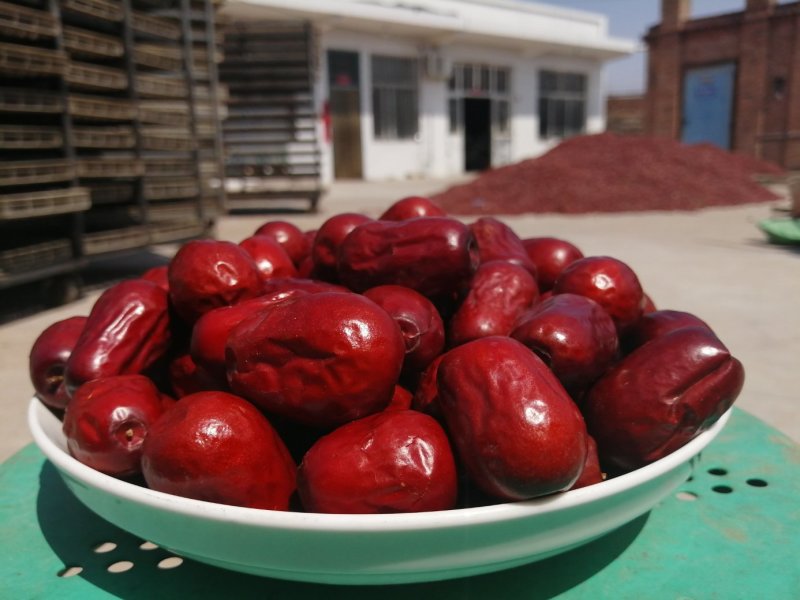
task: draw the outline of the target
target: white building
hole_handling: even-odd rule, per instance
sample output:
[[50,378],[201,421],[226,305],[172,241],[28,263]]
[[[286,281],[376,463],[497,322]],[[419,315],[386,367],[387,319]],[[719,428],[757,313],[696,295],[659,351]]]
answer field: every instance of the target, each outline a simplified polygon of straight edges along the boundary
[[604,62],[633,53],[636,42],[609,37],[605,16],[534,3],[506,0],[228,0],[223,14],[235,24],[270,19],[309,22],[316,34],[317,66],[312,80],[313,100],[318,115],[319,164],[323,183],[335,178],[362,178],[370,180],[450,176],[514,162],[540,154],[566,135],[604,131],[605,123]]

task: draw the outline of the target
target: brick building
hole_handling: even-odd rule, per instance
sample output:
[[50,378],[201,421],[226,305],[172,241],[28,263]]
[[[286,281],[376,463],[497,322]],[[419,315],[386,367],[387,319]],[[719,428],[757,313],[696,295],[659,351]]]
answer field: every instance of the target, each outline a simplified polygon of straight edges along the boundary
[[691,0],[661,0],[662,21],[648,31],[645,40],[648,46],[648,84],[645,101],[645,130],[652,135],[667,136],[689,142],[709,141],[731,150],[757,156],[780,164],[790,169],[800,169],[800,2],[779,3],[775,0],[747,0],[744,11],[690,20]]

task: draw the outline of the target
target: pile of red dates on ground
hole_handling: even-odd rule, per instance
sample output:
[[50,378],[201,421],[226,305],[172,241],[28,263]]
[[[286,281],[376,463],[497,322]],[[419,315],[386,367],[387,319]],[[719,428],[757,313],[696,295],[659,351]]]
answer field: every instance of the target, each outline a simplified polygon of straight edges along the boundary
[[198,239],[184,244],[167,265],[107,288],[87,316],[58,321],[40,334],[29,356],[32,382],[41,401],[62,414],[68,450],[78,460],[106,474],[142,483],[155,490],[210,502],[266,509],[334,513],[381,513],[431,511],[527,499],[587,486],[646,465],[676,450],[713,424],[732,405],[743,384],[744,370],[706,323],[690,313],[656,309],[629,265],[608,256],[587,256],[566,240],[548,237],[521,239],[501,221],[488,216],[468,225],[449,217],[427,199],[413,196],[394,203],[378,220],[352,213],[333,215],[317,231],[303,232],[286,221],[269,221],[242,243]]

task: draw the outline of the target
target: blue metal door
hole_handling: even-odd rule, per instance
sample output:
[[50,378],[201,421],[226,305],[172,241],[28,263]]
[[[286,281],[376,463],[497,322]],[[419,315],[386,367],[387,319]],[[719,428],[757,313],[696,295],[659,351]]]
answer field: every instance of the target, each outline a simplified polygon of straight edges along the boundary
[[682,124],[681,140],[685,143],[708,142],[729,150],[731,145],[732,116],[735,67],[733,62],[713,66],[691,69],[686,72],[684,78]]

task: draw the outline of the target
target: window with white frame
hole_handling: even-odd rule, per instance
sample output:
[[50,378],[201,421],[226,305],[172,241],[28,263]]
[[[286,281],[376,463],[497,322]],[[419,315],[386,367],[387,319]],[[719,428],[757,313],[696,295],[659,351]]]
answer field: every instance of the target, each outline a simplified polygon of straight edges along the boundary
[[542,138],[562,138],[580,134],[585,131],[586,120],[587,78],[586,74],[541,70],[539,74],[539,133]]
[[418,96],[418,64],[416,59],[375,55],[371,56],[373,122],[375,139],[411,139],[418,133],[419,121]]

